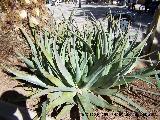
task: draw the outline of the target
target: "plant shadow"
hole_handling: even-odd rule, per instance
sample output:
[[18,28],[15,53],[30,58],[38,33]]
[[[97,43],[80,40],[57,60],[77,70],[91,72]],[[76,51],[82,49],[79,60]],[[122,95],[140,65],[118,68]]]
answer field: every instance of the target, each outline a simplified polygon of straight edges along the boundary
[[[1,95],[0,100],[0,120],[19,120],[20,117],[23,120],[32,120],[29,114],[26,104],[26,98],[25,96],[21,94],[16,91],[12,90],[10,90],[5,92]],[[19,114],[17,111],[18,108]],[[15,114],[16,112],[17,116]]]

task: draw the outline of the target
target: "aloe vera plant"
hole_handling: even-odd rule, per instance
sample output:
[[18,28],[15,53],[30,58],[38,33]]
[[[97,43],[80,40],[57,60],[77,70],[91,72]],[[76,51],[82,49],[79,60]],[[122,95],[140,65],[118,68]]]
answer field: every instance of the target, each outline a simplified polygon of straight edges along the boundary
[[82,119],[95,119],[94,116],[88,115],[95,112],[93,111],[98,107],[117,111],[121,111],[121,107],[112,103],[110,103],[104,98],[101,96],[108,96],[113,102],[126,107],[132,110],[137,112],[146,113],[147,111],[134,102],[126,96],[121,93],[120,88],[121,85],[126,85],[135,80],[138,79],[146,82],[152,84],[150,76],[155,74],[159,72],[154,70],[154,68],[144,68],[139,71],[133,71],[134,68],[139,60],[141,59],[140,54],[147,39],[147,38],[142,41],[139,45],[136,45],[136,39],[129,43],[130,36],[126,33],[118,32],[113,32],[112,28],[109,29],[105,27],[101,21],[90,22],[90,24],[85,26],[80,30],[77,28],[76,24],[72,24],[73,22],[72,20],[66,21],[58,25],[51,31],[42,30],[37,33],[35,29],[32,29],[33,36],[28,35],[24,28],[20,29],[26,40],[31,50],[31,57],[27,58],[19,53],[16,53],[19,57],[27,66],[32,72],[32,74],[17,70],[13,68],[6,69],[11,73],[15,75],[15,79],[19,79],[24,80],[33,84],[37,85],[37,90],[31,98],[38,97],[45,95],[47,96],[47,100],[45,104],[46,108],[44,111],[47,113],[51,112],[55,108],[60,108],[63,104],[63,107],[59,114],[55,118],[59,119],[70,112],[71,108],[76,105],[79,109],[79,113],[83,114]]

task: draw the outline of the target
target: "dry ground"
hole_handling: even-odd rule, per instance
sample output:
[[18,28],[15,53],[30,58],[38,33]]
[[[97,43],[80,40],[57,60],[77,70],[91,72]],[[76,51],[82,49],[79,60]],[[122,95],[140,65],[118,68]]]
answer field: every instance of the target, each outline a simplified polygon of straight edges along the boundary
[[[99,117],[96,118],[99,120],[160,120],[160,96],[156,95],[152,95],[148,93],[139,91],[140,90],[136,90],[136,88],[140,88],[145,90],[155,92],[160,94],[160,90],[156,89],[155,86],[151,86],[139,81],[137,81],[132,84],[133,88],[133,90],[132,91],[128,91],[126,88],[123,92],[127,95],[132,99],[134,98],[136,102],[146,108],[151,114],[151,115],[147,117],[143,116],[138,116],[126,109],[124,109],[124,111],[123,115],[113,115],[113,113],[105,111],[106,110],[101,110],[95,111],[99,113]],[[23,52],[24,53],[26,53],[27,49],[25,43],[24,45],[24,41],[18,40],[19,39],[15,36],[14,35],[14,40],[12,35],[8,33],[9,34],[3,34],[2,30],[1,32],[0,37],[0,68],[1,66],[0,73],[0,97],[6,92],[12,90],[16,91],[21,94],[25,96],[28,94],[22,87],[15,87],[18,85],[22,85],[22,83],[18,81],[14,80],[11,80],[10,76],[7,75],[2,69],[3,66],[5,65],[9,65],[13,66],[18,65],[23,65],[16,59],[15,55],[15,51],[19,50]],[[34,104],[38,102],[36,101],[34,101],[28,100],[26,104],[27,104],[27,108],[33,108]],[[127,114],[125,113],[130,112]],[[106,114],[108,113],[109,115]]]

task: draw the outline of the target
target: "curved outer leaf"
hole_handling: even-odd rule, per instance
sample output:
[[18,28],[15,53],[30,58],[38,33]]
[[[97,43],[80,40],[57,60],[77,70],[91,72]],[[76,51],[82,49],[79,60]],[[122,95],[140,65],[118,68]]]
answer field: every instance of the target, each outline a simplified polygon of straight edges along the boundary
[[33,55],[36,56],[37,56],[37,51],[35,46],[32,40],[27,33],[24,28],[20,28],[21,31],[28,43],[28,44],[31,49]]
[[75,105],[67,105],[63,107],[63,108],[57,116],[56,115],[56,120],[59,120],[71,111],[71,108]]
[[[20,29],[26,40],[27,41],[30,48],[32,52],[32,59],[36,64],[39,68],[40,70],[41,68],[41,61],[39,61],[38,57],[39,58],[38,56],[39,52],[42,52],[37,50],[37,45],[36,47],[37,44],[34,44],[33,41],[27,33],[24,28],[20,28]],[[42,42],[41,38],[40,40],[37,40],[37,42],[38,44],[41,40]],[[43,47],[43,46],[44,45],[40,46]],[[35,35],[35,37],[36,37],[36,36]],[[40,35],[40,37],[41,37],[41,36]],[[42,48],[42,50],[43,50],[43,49]]]
[[78,55],[78,52],[76,46],[76,42],[79,42],[77,41],[76,40],[76,36],[74,35],[71,39],[71,41],[69,45],[70,45],[70,48],[69,55],[72,67],[74,69],[75,73],[75,81],[77,84],[80,80],[81,76],[81,72],[79,64],[80,59]]
[[72,101],[74,96],[76,95],[76,92],[66,92],[62,93],[62,95],[58,98],[56,99],[52,102],[50,102],[46,109],[47,113],[48,112],[53,109],[57,106],[62,105],[64,103]]
[[48,98],[50,102],[54,102],[53,101],[61,96],[63,92],[52,92],[54,93],[50,93],[47,95],[47,99]]
[[152,67],[147,66],[146,68],[142,68],[139,70],[132,73],[132,75],[142,75],[146,77],[147,77],[158,74],[160,73],[160,70],[155,70],[156,68],[156,66],[150,66]]
[[77,90],[75,88],[65,87],[48,87],[48,89],[40,90],[30,97],[32,98],[36,98],[42,96],[46,94],[50,94],[49,97],[53,97],[54,95],[54,98],[56,93],[58,95],[62,93],[60,92],[74,92]]
[[147,79],[149,78],[142,75],[131,75],[129,76],[125,76],[129,78],[134,78],[136,81],[136,79],[141,80],[147,83],[154,85],[151,80]]
[[112,110],[118,111],[119,110],[118,107],[116,107],[110,104],[99,95],[97,96],[92,93],[89,93],[89,96],[90,102],[96,106],[103,108],[106,108]]
[[122,85],[126,84],[125,85],[134,81],[136,79],[133,77],[129,77],[123,76],[118,79],[120,80],[118,80],[114,83],[113,87]]
[[16,76],[15,79],[21,79],[34,84],[37,85],[41,86],[42,87],[47,88],[47,85],[44,83],[38,78],[36,78],[38,77],[34,75],[30,75],[20,71],[16,70],[14,70],[6,68],[8,72],[9,72],[15,75]]
[[43,101],[42,107],[42,111],[41,115],[40,120],[46,120],[46,114],[47,116],[46,109],[47,103],[45,103],[48,101],[45,101],[44,103]]
[[66,55],[65,56],[66,52],[66,49],[68,41],[69,40],[65,40],[63,44],[62,42],[62,48],[61,46],[60,54],[63,64],[65,64],[65,63],[66,59],[65,61]]
[[160,88],[160,80],[158,80],[157,83],[157,87]]
[[61,80],[57,78],[53,75],[48,73],[48,72],[43,69],[41,69],[41,73],[49,80],[51,81],[49,82],[51,82],[55,85],[59,87],[59,86],[64,87],[65,87],[65,86]]
[[121,68],[117,69],[119,70],[113,71],[111,71],[113,72],[107,75],[105,75],[99,78],[96,83],[91,87],[95,88],[100,87],[106,89],[114,86],[115,83],[119,80],[120,80],[120,78],[123,74],[127,72],[132,65],[134,61],[134,59],[132,60],[126,65]]
[[85,79],[89,80],[88,81],[87,85],[84,87],[89,88],[92,86],[93,86],[94,83],[98,81],[97,80],[101,77],[103,72],[105,69],[103,68],[104,69],[98,68],[101,70],[96,70],[98,71],[94,74],[93,74]]
[[[60,81],[62,80],[60,80],[51,74],[50,74],[45,70],[41,64],[42,64],[42,60],[41,62],[37,57],[36,55],[35,58],[33,58],[35,62],[35,63],[38,67],[38,68],[43,75],[55,85],[58,86],[64,86],[64,84]],[[49,52],[45,50],[44,46],[38,41],[37,42],[38,44],[44,54],[49,62],[52,66],[53,68],[54,66],[54,64],[52,60],[52,56]],[[56,73],[56,70],[52,68],[52,71],[53,69]]]
[[110,96],[115,94],[119,91],[116,89],[104,89],[96,88],[96,90],[95,88],[93,92],[97,94],[98,95],[103,95]]
[[152,33],[151,31],[147,36],[138,46],[133,49],[130,49],[133,51],[129,51],[127,56],[125,57],[130,58],[137,56],[138,53],[138,57],[139,56],[145,44],[149,37]]
[[70,85],[75,86],[74,81],[73,83],[73,79],[71,75],[68,71],[67,69],[60,58],[60,56],[58,54],[56,47],[56,42],[57,41],[53,40],[53,47],[55,58],[57,65],[57,66],[59,70],[63,76],[67,81]]
[[81,77],[81,70],[79,64],[79,57],[77,51],[75,51],[75,55],[76,67],[76,83],[78,83],[80,81]]
[[[64,86],[64,84],[60,81],[62,80],[60,80],[54,76],[50,74],[42,68],[42,67],[39,63],[38,67],[39,65],[39,69],[44,76],[49,80],[50,80],[50,83],[51,81],[54,85],[59,86]],[[28,59],[24,57],[23,58],[26,64],[32,67],[33,69],[34,67],[33,62]],[[19,53],[19,55],[20,55],[20,54]],[[22,56],[21,55],[21,57],[22,57]],[[37,63],[38,65],[38,62]]]
[[[120,45],[116,47],[112,54],[108,57],[109,56],[103,55],[96,63],[95,61],[94,67],[93,65],[90,71],[88,76],[91,77],[89,76],[93,76],[94,77],[97,73],[98,72],[104,69],[105,69],[105,67],[114,63],[114,62],[118,62],[113,59],[120,53],[116,51],[119,49],[120,49],[121,46]],[[123,71],[127,72],[125,70],[127,69],[130,64],[131,64],[133,63],[129,62],[129,65],[124,67],[118,71],[116,71],[117,73],[116,74],[119,73],[117,74],[122,74],[123,72]],[[91,78],[90,78],[85,80],[87,80],[88,83],[88,81],[91,82],[90,79],[91,81],[91,79],[95,81],[93,82],[92,80],[93,84],[92,85],[97,82],[98,79],[98,83],[99,82],[98,78],[97,80],[95,80]],[[121,44],[122,40],[118,43]],[[121,47],[124,48],[124,47],[125,46]],[[121,71],[122,73],[120,73]],[[115,74],[113,75],[115,76]]]
[[123,105],[123,106],[127,107],[132,110],[134,111],[138,111],[139,112],[140,111],[142,113],[148,113],[145,109],[141,107],[137,104],[133,102],[130,98],[128,98],[123,95],[119,93],[116,94],[112,96],[110,96],[111,99],[119,104]]
[[[52,53],[45,48],[44,44],[43,44],[40,42],[43,41],[43,40],[41,37],[40,41],[38,38],[37,40],[37,44],[41,50],[42,51],[38,51],[44,54],[47,59],[47,61],[51,64],[52,68],[52,69],[55,73],[56,75],[57,73],[57,72],[55,68],[55,66],[52,59],[53,59]],[[40,70],[42,69],[42,68],[41,64],[43,63],[40,64],[40,62],[43,62],[41,61],[43,60],[39,61],[41,60],[35,59],[36,61],[35,62]],[[40,57],[42,57],[41,55]],[[38,57],[38,56],[37,55],[37,57]],[[41,40],[41,39],[42,39],[42,40]]]
[[[34,57],[33,59],[38,67],[42,74],[54,84],[58,86],[60,85],[64,86],[63,83],[52,75],[51,75],[45,71],[41,64],[42,64],[40,60],[38,58],[38,52],[34,44],[29,36],[22,27],[21,29],[22,32],[25,36],[26,40],[27,40],[29,45],[31,48],[32,52],[34,56]],[[47,59],[54,68],[54,65],[52,60],[52,56],[53,55],[49,54],[49,52],[45,50],[44,42],[42,37],[44,36],[40,35],[40,40],[37,40],[37,42],[42,51],[46,57]],[[23,57],[24,62],[27,62],[28,65],[32,67],[33,67],[33,62],[28,59],[27,59]],[[40,42],[40,41],[43,43],[42,45]],[[47,42],[46,45],[48,45]],[[19,55],[22,57],[20,54]]]
[[21,53],[16,52],[17,56],[24,62],[25,62],[26,65],[33,69],[34,69],[34,65],[32,61],[20,54]]
[[77,93],[79,94],[77,94],[78,97],[79,109],[81,109],[81,111],[84,116],[82,116],[86,119],[93,120],[95,120],[95,117],[90,114],[93,114],[94,110],[95,109],[93,105],[90,101],[88,92],[85,90],[84,91],[83,89],[82,94]]

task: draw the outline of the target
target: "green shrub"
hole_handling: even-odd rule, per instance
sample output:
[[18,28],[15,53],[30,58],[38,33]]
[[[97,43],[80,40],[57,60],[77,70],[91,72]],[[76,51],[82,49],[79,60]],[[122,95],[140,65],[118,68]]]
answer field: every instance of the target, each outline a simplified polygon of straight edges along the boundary
[[[12,73],[16,76],[15,79],[19,79],[24,80],[33,84],[37,85],[37,89],[35,94],[31,98],[47,95],[46,108],[44,111],[48,113],[52,111],[55,108],[59,108],[63,105],[62,109],[56,118],[59,119],[70,112],[71,108],[76,105],[78,106],[79,112],[83,114],[82,119],[94,119],[94,116],[87,116],[87,114],[92,113],[98,107],[104,108],[116,111],[122,110],[120,106],[113,104],[114,103],[121,105],[126,107],[134,111],[143,113],[147,113],[147,111],[134,102],[129,98],[121,93],[121,85],[127,85],[133,81],[137,79],[144,81],[148,83],[152,84],[150,76],[155,74],[160,71],[154,71],[154,67],[144,68],[138,71],[132,71],[142,57],[140,55],[143,48],[146,42],[147,38],[137,45],[136,41],[136,37],[132,42],[129,42],[130,38],[128,33],[123,33],[119,28],[117,31],[113,31],[114,28],[107,28],[102,22],[98,21],[90,22],[80,30],[79,30],[74,21],[70,19],[70,21],[66,20],[58,24],[55,24],[54,28],[50,31],[45,30],[37,31],[33,28],[31,29],[33,36],[29,36],[25,30],[21,28],[22,33],[24,36],[31,50],[31,57],[27,58],[18,53],[18,55],[20,58],[27,66],[32,72],[31,74],[11,68],[7,69],[10,73]],[[105,99],[101,96],[107,96],[114,102],[112,103],[110,103]]]

